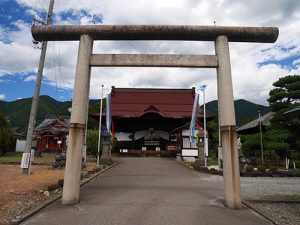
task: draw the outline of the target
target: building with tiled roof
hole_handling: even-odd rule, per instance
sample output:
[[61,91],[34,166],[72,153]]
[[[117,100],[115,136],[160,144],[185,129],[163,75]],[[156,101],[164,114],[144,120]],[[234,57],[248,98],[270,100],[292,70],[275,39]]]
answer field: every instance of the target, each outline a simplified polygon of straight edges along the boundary
[[[111,113],[114,126],[115,136],[118,141],[119,149],[137,150],[138,151],[142,149],[152,150],[159,149],[163,151],[167,149],[169,145],[175,144],[179,144],[179,141],[175,138],[179,136],[180,132],[177,128],[182,127],[190,123],[195,95],[195,89],[164,89],[142,88],[118,88],[112,87],[111,94]],[[203,115],[199,113],[199,122],[203,121]],[[213,114],[208,114],[207,118],[210,119],[214,118]],[[99,117],[99,114],[94,114],[94,117]],[[105,121],[104,117],[102,121]]]
[[265,129],[265,127],[270,125],[271,122],[270,122],[273,117],[274,113],[272,112],[270,112],[262,116],[261,117],[260,119],[258,118],[248,123],[241,126],[237,129],[237,132],[240,134],[247,134],[258,133],[260,128],[259,129],[260,122],[263,129]]
[[43,151],[59,151],[59,152],[65,149],[66,147],[66,141],[69,130],[68,128],[69,126],[69,117],[57,116],[49,114],[46,117],[35,129],[34,127],[34,134],[36,135],[37,139],[37,149]]

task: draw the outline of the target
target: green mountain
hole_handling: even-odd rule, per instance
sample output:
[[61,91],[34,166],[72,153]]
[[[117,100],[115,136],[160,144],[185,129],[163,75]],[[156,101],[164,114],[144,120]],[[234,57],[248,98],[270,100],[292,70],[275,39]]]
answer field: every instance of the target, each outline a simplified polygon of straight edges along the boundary
[[[25,98],[27,99],[22,99],[10,102],[0,101],[0,113],[3,113],[9,120],[12,126],[15,127],[24,128],[28,126],[29,117],[32,103],[32,98]],[[60,102],[48,96],[40,96],[39,101],[37,113],[36,124],[40,123],[44,119],[47,114],[64,115],[69,115],[68,110],[67,110],[71,105],[71,101]],[[99,101],[95,100],[90,100],[90,106],[94,105]]]
[[[0,101],[0,112],[7,116],[10,122],[13,127],[26,128],[28,124],[29,116],[32,102],[32,98],[23,99],[10,102]],[[45,117],[49,113],[57,115],[69,115],[68,108],[72,106],[70,101],[61,102],[54,99],[48,96],[40,96],[37,114],[37,120],[36,124],[40,123]],[[253,103],[242,99],[235,101],[235,107],[236,113],[237,125],[241,125],[254,119],[258,117],[257,108],[261,109],[261,114],[264,115],[270,111],[269,107],[264,106]],[[217,114],[217,99],[206,104],[207,111]],[[99,108],[99,100],[90,100],[89,104],[90,108],[90,112],[96,112]]]
[[[253,103],[249,101],[243,99],[239,99],[234,102],[235,107],[236,121],[238,126],[240,126],[253,120],[257,118],[258,118],[258,111],[256,110],[260,109],[261,111],[261,115],[263,115],[271,111],[269,107]],[[219,101],[216,100],[209,102],[206,105],[206,107],[207,111],[211,112],[217,115],[218,113],[218,102]]]

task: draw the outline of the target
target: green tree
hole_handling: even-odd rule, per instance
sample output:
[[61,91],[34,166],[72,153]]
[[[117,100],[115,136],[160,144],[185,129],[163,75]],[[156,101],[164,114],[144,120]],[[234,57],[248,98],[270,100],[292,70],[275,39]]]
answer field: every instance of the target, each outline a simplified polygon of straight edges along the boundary
[[300,76],[298,75],[289,75],[279,79],[279,80],[273,83],[273,85],[275,88],[270,91],[269,96],[268,102],[269,102],[273,112],[276,112],[290,108],[295,104],[299,104],[300,102]]
[[217,118],[212,120],[207,123],[207,128],[211,130],[211,132],[209,134],[211,138],[215,141],[218,141],[219,137],[219,133],[218,131],[219,127]]
[[[282,158],[286,157],[286,151],[289,149],[299,149],[300,143],[299,131],[300,129],[300,123],[299,118],[293,118],[284,114],[287,111],[296,107],[300,105],[300,75],[289,75],[279,79],[279,80],[273,83],[273,85],[275,88],[270,91],[268,101],[272,110],[273,114],[273,119],[271,120],[271,124],[263,135],[263,147],[265,151],[273,151]],[[242,135],[242,140],[243,144],[242,147],[245,154],[249,155],[251,151],[256,149],[260,149],[260,133],[249,135]]]
[[282,129],[280,130],[270,127],[264,135],[263,138],[264,142],[263,143],[264,150],[274,150],[278,156],[279,155],[281,158],[285,158],[286,156],[286,152],[290,147],[288,140],[291,134],[290,133],[287,129]]
[[[95,100],[90,100],[89,112],[88,119],[88,129],[91,130],[98,130],[99,122],[100,121],[91,116],[91,114],[95,113],[98,114],[100,110],[100,100],[97,100],[96,104],[95,102],[94,104]],[[68,102],[65,105],[65,107],[59,111],[58,115],[70,116],[72,114],[68,111],[71,106],[72,102]],[[106,102],[104,98],[103,103],[103,112],[105,112],[106,108]]]
[[289,75],[279,79],[279,80],[273,83],[273,85],[275,88],[270,91],[268,101],[273,112],[274,112],[274,116],[271,122],[271,128],[278,130],[278,134],[279,133],[284,131],[286,135],[285,143],[289,145],[290,148],[295,149],[300,149],[300,137],[299,133],[300,127],[300,123],[299,118],[289,116],[283,113],[300,105],[300,75]]
[[[98,130],[99,126],[99,120],[94,118],[90,115],[94,113],[99,115],[100,109],[100,100],[98,100],[97,103],[89,107],[89,111],[88,124],[88,129],[91,129]],[[106,102],[104,98],[103,100],[103,104],[102,111],[105,112],[106,108]],[[102,125],[104,121],[102,119]]]
[[[275,129],[270,127],[267,130],[263,135],[263,148],[266,154],[266,151],[273,151],[279,156],[282,158],[286,158],[286,150],[290,149],[289,148],[289,145],[287,141],[290,135],[289,131],[285,129],[281,130]],[[246,135],[242,135],[241,138],[243,143],[242,146],[243,152],[246,156],[250,156],[253,149],[254,150],[260,150],[261,146],[260,137],[260,133],[254,133],[256,134]]]
[[89,132],[87,138],[87,152],[89,155],[93,155],[93,156],[97,157],[98,145],[98,132]]
[[10,124],[7,120],[5,116],[1,113],[0,114],[0,153],[1,155],[5,154],[5,153],[11,146],[13,141],[13,137],[14,137],[12,132]]

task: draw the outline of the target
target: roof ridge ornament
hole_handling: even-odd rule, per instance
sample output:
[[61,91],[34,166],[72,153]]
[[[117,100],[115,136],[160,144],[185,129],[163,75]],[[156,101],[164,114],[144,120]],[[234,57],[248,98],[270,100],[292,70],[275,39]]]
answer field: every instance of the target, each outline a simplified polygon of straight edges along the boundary
[[144,112],[160,112],[160,110],[152,104],[150,106],[145,109],[144,108]]

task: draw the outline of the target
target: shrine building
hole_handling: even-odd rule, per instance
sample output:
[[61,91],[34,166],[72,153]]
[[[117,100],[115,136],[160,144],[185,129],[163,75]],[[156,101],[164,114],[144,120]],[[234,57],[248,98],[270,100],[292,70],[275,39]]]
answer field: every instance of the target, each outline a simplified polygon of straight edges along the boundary
[[49,114],[46,117],[35,129],[34,127],[34,135],[36,136],[37,140],[37,150],[44,151],[52,151],[59,152],[64,151],[66,150],[67,138],[69,131],[69,117],[57,116]]
[[[197,146],[191,146],[188,140],[182,140],[190,137],[183,137],[187,132],[190,123],[195,94],[195,88],[189,89],[152,89],[142,88],[118,88],[112,87],[111,94],[111,113],[114,129],[114,136],[117,141],[115,149],[121,154],[128,155],[134,155],[138,156],[147,155],[174,156],[184,148],[184,143],[189,143],[189,148],[197,148]],[[200,124],[203,120],[203,115],[199,113],[197,118]],[[209,121],[215,117],[209,113],[206,119]],[[104,115],[102,121],[106,121]]]

